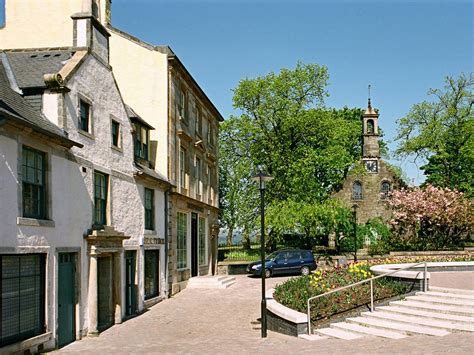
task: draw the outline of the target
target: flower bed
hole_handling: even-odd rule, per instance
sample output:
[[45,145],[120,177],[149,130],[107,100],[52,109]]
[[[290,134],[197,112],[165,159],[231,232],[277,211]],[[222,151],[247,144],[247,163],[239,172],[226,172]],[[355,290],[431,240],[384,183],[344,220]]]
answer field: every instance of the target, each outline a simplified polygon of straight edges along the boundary
[[[436,258],[428,257],[413,257],[400,259],[394,258],[366,261],[335,267],[324,271],[319,270],[309,275],[290,279],[284,283],[277,286],[274,293],[274,299],[281,304],[299,312],[306,313],[308,298],[322,294],[331,290],[351,284],[374,276],[370,271],[371,266],[379,264],[406,263],[415,263],[425,261],[439,261],[443,262],[452,261],[462,261],[473,260],[472,256],[464,256],[462,257],[440,257]],[[332,294],[312,301],[311,308],[311,320],[315,323],[319,323],[333,316],[345,314],[370,303],[370,284],[367,283]],[[374,302],[380,301],[404,294],[410,291],[409,286],[393,278],[388,277],[374,280]]]

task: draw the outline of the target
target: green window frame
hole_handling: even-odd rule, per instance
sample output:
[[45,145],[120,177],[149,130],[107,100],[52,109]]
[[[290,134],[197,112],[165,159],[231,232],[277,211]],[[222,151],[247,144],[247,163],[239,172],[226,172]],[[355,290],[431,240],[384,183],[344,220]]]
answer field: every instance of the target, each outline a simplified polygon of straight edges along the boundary
[[177,269],[183,269],[187,267],[187,214],[179,212],[177,214]]
[[80,98],[79,109],[80,113],[79,122],[79,127],[82,131],[89,132],[91,111],[91,105],[87,102],[81,99]]
[[94,174],[94,224],[99,225],[107,225],[107,213],[108,181],[108,175],[95,171]]
[[46,155],[45,153],[29,147],[23,146],[22,153],[22,207],[23,217],[41,219],[46,219],[46,215],[47,211],[46,206]]
[[23,255],[0,255],[0,347],[27,339],[36,336],[45,332],[45,255],[41,254],[27,254]]
[[199,257],[199,265],[205,265],[206,263],[206,219],[202,217],[199,217],[198,235],[198,239],[199,247],[198,245]]
[[112,120],[111,123],[111,131],[112,145],[115,147],[119,147],[120,143],[120,125],[118,121]]
[[149,130],[143,126],[135,122],[134,129],[134,152],[135,158],[143,159],[148,161],[149,157],[148,151],[149,143]]
[[154,190],[146,188],[145,189],[144,197],[145,217],[145,229],[148,230],[154,230],[155,226],[154,225]]
[[148,299],[159,296],[159,250],[145,250],[145,299]]

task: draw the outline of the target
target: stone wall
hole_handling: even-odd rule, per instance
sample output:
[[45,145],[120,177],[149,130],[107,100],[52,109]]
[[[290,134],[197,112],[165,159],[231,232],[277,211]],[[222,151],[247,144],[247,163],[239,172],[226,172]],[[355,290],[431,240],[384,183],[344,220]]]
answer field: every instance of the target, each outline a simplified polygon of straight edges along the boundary
[[[381,186],[382,182],[386,181],[390,183],[391,189],[396,189],[400,188],[400,182],[390,170],[383,160],[379,160],[379,167],[377,173],[373,173],[365,172],[361,174],[353,174],[349,173],[345,181],[341,190],[334,194],[334,198],[341,200],[348,208],[352,208],[353,205],[357,205],[357,223],[364,223],[373,218],[380,217],[386,221],[390,219],[391,213],[386,204],[385,200],[381,194]],[[362,200],[354,200],[352,197],[352,188],[355,181],[359,181],[362,185]]]

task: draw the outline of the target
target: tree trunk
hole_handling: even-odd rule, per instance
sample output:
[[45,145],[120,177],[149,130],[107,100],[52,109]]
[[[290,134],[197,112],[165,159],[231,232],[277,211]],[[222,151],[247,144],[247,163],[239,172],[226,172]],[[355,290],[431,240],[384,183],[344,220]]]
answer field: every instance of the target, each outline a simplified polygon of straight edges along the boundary
[[227,246],[231,246],[232,245],[233,237],[233,225],[229,225],[231,226],[228,226],[227,241]]

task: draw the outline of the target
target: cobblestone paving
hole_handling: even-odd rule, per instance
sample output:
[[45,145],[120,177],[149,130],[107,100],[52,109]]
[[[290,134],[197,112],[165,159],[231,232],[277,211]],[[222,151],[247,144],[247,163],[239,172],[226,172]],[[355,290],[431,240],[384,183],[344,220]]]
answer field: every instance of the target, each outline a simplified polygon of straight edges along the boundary
[[[465,333],[456,333],[443,337],[413,336],[398,340],[369,337],[351,341],[332,339],[321,340],[312,342],[269,331],[267,338],[261,340],[259,323],[261,280],[239,275],[236,282],[232,287],[223,290],[205,289],[187,289],[170,299],[157,304],[144,314],[107,330],[98,337],[88,337],[62,348],[58,353],[105,354],[164,354],[168,353],[193,354],[272,354],[280,353],[307,354],[321,353],[326,354],[338,354],[343,353],[358,354],[377,353],[416,354],[472,354],[474,347],[474,335]],[[474,273],[462,273],[456,284],[468,284],[474,282]],[[267,289],[283,281],[287,278],[272,278],[267,281]]]

